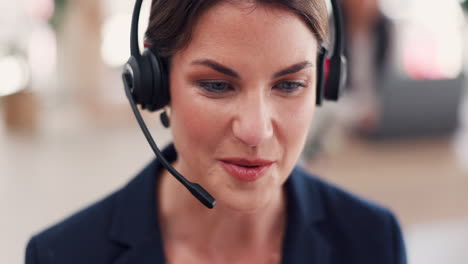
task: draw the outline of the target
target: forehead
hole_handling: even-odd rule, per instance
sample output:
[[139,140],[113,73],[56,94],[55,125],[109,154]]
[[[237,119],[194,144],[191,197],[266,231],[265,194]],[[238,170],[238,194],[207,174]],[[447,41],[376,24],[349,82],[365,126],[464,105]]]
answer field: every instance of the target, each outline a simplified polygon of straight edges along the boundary
[[176,53],[176,56],[186,59],[196,59],[200,57],[204,57],[221,60],[228,60],[233,63],[237,62],[262,59],[258,62],[283,63],[296,62],[302,60],[314,60],[316,55],[317,43],[315,36],[299,16],[289,10],[267,4],[235,3],[221,1],[204,12],[193,27],[192,38],[188,45],[182,50]]

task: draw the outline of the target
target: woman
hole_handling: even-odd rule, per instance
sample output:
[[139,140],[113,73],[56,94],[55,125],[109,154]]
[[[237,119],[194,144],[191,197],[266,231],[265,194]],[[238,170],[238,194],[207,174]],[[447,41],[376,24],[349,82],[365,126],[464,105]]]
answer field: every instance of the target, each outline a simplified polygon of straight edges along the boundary
[[405,263],[405,253],[398,224],[390,212],[353,196],[321,181],[295,166],[304,144],[315,107],[317,72],[317,53],[327,34],[327,15],[324,1],[187,1],[181,0],[159,1],[153,0],[147,39],[157,53],[166,58],[170,67],[170,88],[169,119],[174,143],[162,152],[176,169],[192,181],[199,183],[217,199],[217,206],[211,210],[204,207],[156,161],[151,164],[126,186],[116,193],[32,238],[27,248],[26,263],[322,263]]

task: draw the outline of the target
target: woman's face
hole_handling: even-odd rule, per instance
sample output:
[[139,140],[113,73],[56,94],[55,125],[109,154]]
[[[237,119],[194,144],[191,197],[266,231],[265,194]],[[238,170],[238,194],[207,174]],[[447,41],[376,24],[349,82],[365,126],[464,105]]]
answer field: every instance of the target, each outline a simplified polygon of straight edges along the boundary
[[171,92],[171,126],[174,142],[179,155],[175,167],[190,180],[200,184],[217,199],[218,204],[235,210],[250,211],[265,207],[279,197],[283,184],[292,170],[302,150],[315,108],[316,59],[317,42],[313,34],[300,18],[292,12],[265,5],[250,6],[222,2],[205,11],[194,26],[192,38],[188,46],[173,55],[170,74]]

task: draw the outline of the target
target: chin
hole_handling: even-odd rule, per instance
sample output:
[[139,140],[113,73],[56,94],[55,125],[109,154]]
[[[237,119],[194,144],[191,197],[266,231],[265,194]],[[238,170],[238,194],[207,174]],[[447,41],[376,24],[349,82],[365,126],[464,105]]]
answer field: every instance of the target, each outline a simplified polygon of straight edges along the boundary
[[230,210],[247,213],[253,213],[259,210],[266,208],[274,200],[274,193],[272,190],[273,187],[269,186],[269,189],[265,190],[265,189],[252,188],[246,189],[230,189],[218,194],[219,205]]

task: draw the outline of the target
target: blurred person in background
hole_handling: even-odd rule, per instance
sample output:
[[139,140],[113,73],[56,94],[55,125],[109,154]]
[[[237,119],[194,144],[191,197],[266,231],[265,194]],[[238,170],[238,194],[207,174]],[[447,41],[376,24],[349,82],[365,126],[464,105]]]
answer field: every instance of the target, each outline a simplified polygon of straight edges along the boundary
[[319,158],[321,154],[326,154],[335,151],[340,145],[343,129],[342,125],[353,132],[365,134],[370,133],[377,127],[379,121],[378,86],[379,81],[383,78],[388,60],[391,37],[391,21],[383,15],[379,8],[378,0],[341,0],[339,2],[343,10],[344,26],[346,44],[345,51],[348,62],[348,76],[343,101],[340,105],[326,104],[318,110],[314,120],[315,125],[311,128],[306,145],[304,153],[305,160],[309,161]]
[[388,59],[389,50],[389,46],[391,42],[391,25],[390,20],[383,15],[379,8],[378,0],[341,0],[344,13],[346,44],[346,53],[350,67],[349,66],[348,90],[352,111],[345,111],[349,118],[348,122],[351,127],[359,132],[366,133],[371,132],[377,126],[379,118],[379,110],[377,96],[379,87],[378,82],[383,76],[386,63]]
[[171,128],[174,143],[165,148],[162,154],[169,163],[191,181],[201,183],[217,200],[216,208],[208,210],[176,181],[162,159],[155,160],[128,184],[113,194],[33,237],[27,246],[25,263],[121,263],[345,263],[349,264],[406,263],[405,249],[397,219],[389,210],[364,200],[312,176],[296,165],[310,127],[317,101],[318,74],[322,69],[318,62],[320,46],[327,42],[328,19],[325,0],[272,1],[215,1],[153,0],[146,42],[149,49],[142,58],[161,57],[161,63],[149,62],[141,71],[152,71],[153,67],[167,67],[168,101],[158,107],[164,107],[162,118],[164,125]]

